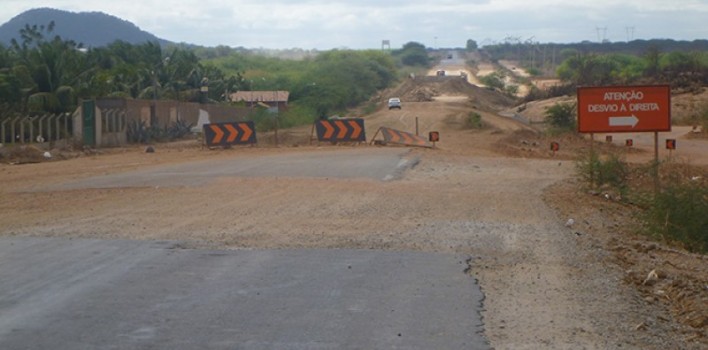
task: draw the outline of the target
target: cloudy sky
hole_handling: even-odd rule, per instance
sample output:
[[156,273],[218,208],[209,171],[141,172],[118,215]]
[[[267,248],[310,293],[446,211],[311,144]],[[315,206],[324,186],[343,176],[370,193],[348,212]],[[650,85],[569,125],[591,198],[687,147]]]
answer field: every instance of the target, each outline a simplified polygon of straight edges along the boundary
[[469,38],[481,44],[501,42],[508,38],[541,42],[575,42],[584,41],[666,38],[680,40],[708,39],[708,0],[532,0],[442,0],[432,1],[410,0],[228,0],[109,0],[0,0],[0,23],[4,23],[22,12],[32,8],[49,7],[76,12],[85,11],[100,11],[132,22],[142,29],[168,40],[210,46],[222,45],[252,48],[288,48],[319,49],[346,48],[360,49],[381,47],[382,40],[389,40],[393,49],[413,40],[430,47],[463,47]]

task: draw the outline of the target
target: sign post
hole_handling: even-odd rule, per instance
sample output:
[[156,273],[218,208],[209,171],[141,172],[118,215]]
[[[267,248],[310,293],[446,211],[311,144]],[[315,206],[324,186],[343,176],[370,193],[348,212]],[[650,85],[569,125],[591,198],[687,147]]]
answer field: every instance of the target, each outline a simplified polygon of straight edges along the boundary
[[552,152],[552,154],[555,158],[556,153],[559,151],[560,147],[559,143],[554,141],[550,143],[550,149]]
[[621,86],[599,87],[581,87],[577,88],[578,110],[578,133],[600,133],[645,132],[654,132],[655,153],[654,166],[655,185],[657,192],[659,179],[658,168],[659,161],[658,154],[658,132],[671,131],[671,91],[669,85],[657,85],[653,86]]
[[439,133],[438,131],[432,131],[430,132],[429,133],[429,141],[433,143],[433,147],[435,147],[436,142],[439,142],[440,138]]
[[669,150],[669,158],[670,160],[673,150],[677,149],[676,148],[676,139],[666,139],[665,144],[666,142],[666,149]]
[[630,132],[654,132],[671,131],[670,104],[670,88],[667,84],[657,86],[629,86],[607,87],[578,87],[578,132],[583,133],[607,133]]

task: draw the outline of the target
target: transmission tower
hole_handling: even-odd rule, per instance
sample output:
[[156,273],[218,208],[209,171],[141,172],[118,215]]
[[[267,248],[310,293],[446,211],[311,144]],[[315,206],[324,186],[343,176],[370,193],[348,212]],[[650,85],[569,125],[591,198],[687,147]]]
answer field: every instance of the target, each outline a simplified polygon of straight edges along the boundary
[[635,27],[631,26],[633,27],[626,27],[627,38],[627,42],[629,42],[633,40],[634,39],[634,35]]
[[598,40],[600,43],[604,43],[606,40],[607,27],[596,27],[597,34],[598,38]]

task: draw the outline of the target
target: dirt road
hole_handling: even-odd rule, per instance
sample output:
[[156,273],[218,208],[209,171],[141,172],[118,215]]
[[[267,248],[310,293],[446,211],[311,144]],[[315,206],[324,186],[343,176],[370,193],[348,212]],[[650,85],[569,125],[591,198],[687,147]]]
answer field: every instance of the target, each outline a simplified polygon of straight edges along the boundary
[[[17,166],[0,165],[0,223],[0,235],[186,240],[194,247],[259,248],[335,248],[453,252],[473,255],[469,273],[477,278],[485,294],[483,318],[486,338],[495,349],[557,349],[580,348],[679,349],[693,346],[675,334],[675,325],[659,306],[647,306],[638,292],[623,282],[624,270],[605,262],[609,252],[596,245],[592,238],[565,226],[566,220],[543,199],[544,191],[551,185],[568,181],[574,171],[572,161],[515,158],[504,157],[498,150],[499,141],[526,127],[497,115],[489,109],[476,109],[491,128],[480,130],[463,129],[464,119],[474,109],[466,97],[447,94],[429,102],[405,103],[401,111],[382,109],[366,119],[368,136],[379,126],[386,125],[410,131],[417,116],[423,135],[432,130],[442,132],[438,149],[414,149],[408,156],[420,161],[399,180],[385,181],[364,177],[323,179],[306,175],[250,176],[223,175],[199,186],[158,186],[40,191],[36,190],[88,178],[198,161],[241,160],[245,162],[265,157],[298,158],[317,152],[350,152],[351,146],[260,148],[240,148],[210,151],[191,142],[165,147],[158,145],[156,154],[148,154],[137,148],[57,162]],[[291,141],[307,138],[309,127],[288,131]],[[357,155],[377,151],[375,146],[356,146]],[[640,330],[635,327],[640,324],[649,325]],[[554,203],[560,207],[573,203]]]

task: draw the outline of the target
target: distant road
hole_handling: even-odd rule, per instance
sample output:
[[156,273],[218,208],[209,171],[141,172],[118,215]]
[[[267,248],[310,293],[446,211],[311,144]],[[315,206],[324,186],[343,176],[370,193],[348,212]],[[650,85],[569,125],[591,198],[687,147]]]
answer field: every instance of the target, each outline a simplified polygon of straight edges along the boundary
[[236,156],[230,159],[212,160],[157,167],[149,169],[95,177],[44,188],[41,190],[68,190],[94,188],[193,186],[204,185],[218,178],[233,177],[303,177],[326,178],[366,178],[384,181],[394,179],[411,164],[402,157],[410,151],[404,148],[364,148],[360,149],[352,149],[320,151],[290,152],[282,154],[256,157],[250,156]]

